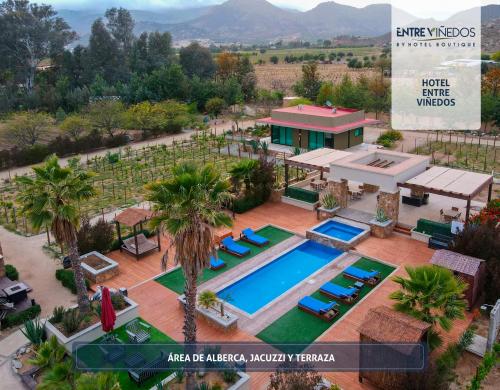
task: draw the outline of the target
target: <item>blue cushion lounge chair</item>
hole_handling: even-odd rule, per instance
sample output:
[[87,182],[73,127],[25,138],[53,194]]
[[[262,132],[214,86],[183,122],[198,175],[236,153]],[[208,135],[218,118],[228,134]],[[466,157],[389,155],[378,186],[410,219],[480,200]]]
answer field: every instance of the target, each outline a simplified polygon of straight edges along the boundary
[[226,252],[239,257],[243,257],[248,254],[250,253],[250,249],[235,242],[233,238],[231,237],[227,237],[222,240],[222,241],[220,245],[220,249]]
[[379,272],[374,270],[368,271],[358,268],[354,266],[350,266],[344,270],[343,276],[350,279],[360,281],[368,284],[373,286],[377,284],[380,280],[380,276]]
[[354,287],[349,287],[347,288],[333,283],[327,282],[320,288],[320,292],[328,297],[336,299],[348,304],[352,304],[359,296],[358,289]]
[[226,264],[223,260],[210,256],[210,269],[214,271],[218,270],[225,267],[226,265]]
[[306,296],[301,299],[298,303],[299,309],[314,315],[326,321],[332,321],[339,313],[338,309],[336,309],[337,303],[333,301],[326,303],[310,296]]
[[240,236],[241,240],[245,241],[251,244],[261,247],[266,245],[269,244],[269,240],[257,234],[250,228],[246,228],[241,232]]

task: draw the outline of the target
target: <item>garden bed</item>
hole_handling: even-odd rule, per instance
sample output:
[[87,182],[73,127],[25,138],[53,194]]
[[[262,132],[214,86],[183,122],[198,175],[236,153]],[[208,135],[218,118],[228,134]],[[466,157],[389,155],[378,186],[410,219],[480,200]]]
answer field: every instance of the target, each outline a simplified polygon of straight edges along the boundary
[[[197,376],[196,381],[198,386],[202,383],[206,383],[211,388],[218,385],[217,389],[224,390],[246,390],[250,389],[250,378],[246,373],[239,371],[235,372],[236,377],[234,381],[229,383],[225,382],[223,373],[217,372],[209,372],[202,376]],[[182,390],[186,389],[185,378],[180,384],[177,378],[177,374],[173,373],[162,381],[162,388],[170,390]],[[157,386],[150,388],[150,390],[158,390]]]
[[80,257],[81,263],[82,268],[86,278],[93,282],[94,284],[98,284],[110,279],[115,276],[119,274],[119,267],[117,262],[109,258],[98,252],[94,251],[83,255]]

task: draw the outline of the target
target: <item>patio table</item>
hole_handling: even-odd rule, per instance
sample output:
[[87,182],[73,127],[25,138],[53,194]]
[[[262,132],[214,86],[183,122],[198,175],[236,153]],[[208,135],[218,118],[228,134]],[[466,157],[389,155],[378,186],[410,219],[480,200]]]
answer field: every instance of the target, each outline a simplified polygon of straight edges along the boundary
[[443,211],[443,216],[446,222],[450,222],[459,218],[461,214],[461,212],[456,210],[448,209],[444,210]]

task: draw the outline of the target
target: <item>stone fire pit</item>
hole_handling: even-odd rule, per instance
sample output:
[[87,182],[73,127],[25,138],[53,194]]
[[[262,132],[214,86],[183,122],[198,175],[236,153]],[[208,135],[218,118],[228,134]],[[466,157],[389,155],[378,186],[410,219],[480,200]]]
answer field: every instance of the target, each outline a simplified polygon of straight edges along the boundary
[[101,283],[115,276],[119,273],[118,263],[111,259],[96,251],[93,251],[81,256],[80,258],[81,262],[81,266],[85,275],[85,277],[95,284]]

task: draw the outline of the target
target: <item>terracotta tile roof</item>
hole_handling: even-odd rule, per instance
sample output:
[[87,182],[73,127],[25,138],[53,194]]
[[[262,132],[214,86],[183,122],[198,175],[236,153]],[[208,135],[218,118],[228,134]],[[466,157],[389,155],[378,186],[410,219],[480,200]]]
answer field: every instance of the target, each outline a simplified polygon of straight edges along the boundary
[[153,213],[152,211],[138,208],[128,208],[119,215],[115,217],[115,221],[119,222],[119,223],[129,227],[132,227],[137,224],[148,220],[152,218]]
[[360,334],[364,335],[377,342],[417,342],[421,341],[423,334],[429,329],[431,325],[400,312],[398,312],[386,306],[378,306],[378,307],[370,309],[358,329]]
[[430,261],[432,264],[441,266],[448,269],[464,274],[472,276],[475,276],[477,273],[481,264],[484,260],[447,250],[437,250],[433,255]]

